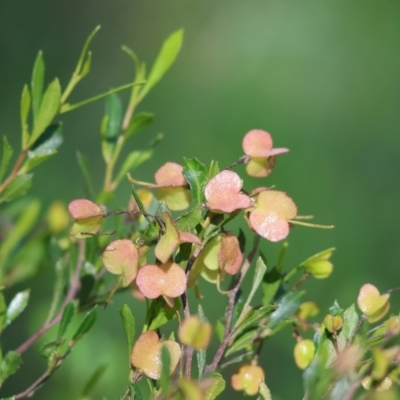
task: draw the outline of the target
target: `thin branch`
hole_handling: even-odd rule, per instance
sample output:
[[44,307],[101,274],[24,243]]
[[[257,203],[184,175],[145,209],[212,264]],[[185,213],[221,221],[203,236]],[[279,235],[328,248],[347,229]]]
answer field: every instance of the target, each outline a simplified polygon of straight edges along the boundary
[[10,174],[0,186],[0,193],[2,193],[5,189],[18,175],[19,170],[27,155],[29,149],[24,149],[26,150],[22,150]]
[[74,299],[80,288],[80,275],[82,267],[84,262],[85,256],[86,243],[85,240],[79,240],[78,243],[79,251],[74,275],[72,277],[70,283],[70,287],[62,306],[60,312],[50,321],[46,323],[26,341],[18,347],[15,351],[20,354],[23,354],[25,351],[51,328],[55,325],[61,320],[64,310],[66,306],[70,301]]
[[31,396],[35,390],[39,388],[42,384],[50,378],[55,370],[60,366],[63,360],[63,358],[59,360],[58,360],[56,364],[52,369],[48,370],[24,391],[14,396],[15,399],[19,399]]
[[211,363],[205,367],[205,373],[212,372],[216,369],[221,360],[231,338],[234,331],[231,327],[235,302],[237,293],[250,267],[252,261],[257,251],[260,237],[257,235],[254,240],[253,248],[245,260],[243,266],[242,266],[240,275],[236,282],[233,282],[231,290],[229,291],[227,308],[226,311],[226,319],[224,336],[222,341]]

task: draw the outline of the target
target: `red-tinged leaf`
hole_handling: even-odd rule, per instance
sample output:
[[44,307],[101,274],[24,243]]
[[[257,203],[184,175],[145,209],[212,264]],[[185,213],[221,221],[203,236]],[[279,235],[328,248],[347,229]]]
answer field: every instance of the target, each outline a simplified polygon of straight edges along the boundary
[[291,198],[281,191],[267,190],[259,193],[257,197],[255,209],[250,212],[249,221],[250,227],[261,236],[270,241],[275,242],[285,239],[289,233],[289,220],[293,218],[297,215],[297,207]]
[[155,174],[155,181],[158,186],[187,186],[187,183],[182,172],[184,167],[176,163],[168,162],[159,168]]
[[140,268],[137,275],[136,280],[139,289],[146,298],[154,299],[162,295],[173,298],[177,297],[183,294],[187,285],[186,276],[184,270],[177,264],[171,262],[164,264],[159,266],[155,265],[146,265]]
[[379,320],[389,311],[390,306],[389,299],[391,295],[387,293],[381,295],[378,289],[374,285],[370,284],[366,284],[361,287],[358,297],[357,302],[359,307],[363,314],[367,316],[369,322],[371,323],[375,322]]
[[221,234],[221,247],[218,256],[218,260],[219,268],[224,271],[231,275],[235,274],[239,271],[243,261],[243,256],[241,252],[240,247],[239,240],[234,235],[226,233]]
[[102,256],[104,265],[109,272],[118,275],[122,275],[123,279],[123,286],[126,287],[133,281],[136,276],[140,258],[140,253],[138,249],[131,240],[125,239],[120,240],[116,240],[110,243],[104,251]]
[[159,337],[155,331],[147,331],[140,336],[134,345],[131,356],[131,361],[132,365],[140,370],[142,370],[145,375],[153,379],[159,379],[160,377],[162,366],[162,360],[161,349],[163,345],[168,350],[170,357],[170,374],[174,371],[178,363],[181,356],[181,349],[179,344],[173,341],[159,341]]
[[253,205],[249,196],[241,193],[242,185],[242,181],[238,174],[228,170],[224,170],[211,179],[207,184],[205,188],[205,195],[207,207],[213,212],[218,213],[231,213],[236,210],[248,208]]
[[89,200],[85,199],[76,199],[69,203],[68,209],[73,218],[77,220],[80,219],[84,219],[93,217],[101,215],[104,215],[105,211],[104,208]]
[[250,156],[252,158],[259,158],[270,157],[279,154],[285,153],[289,151],[289,150],[285,148],[281,148],[273,149],[273,142],[271,136],[268,132],[261,130],[255,129],[250,131],[244,136],[242,144],[243,149],[246,155]]

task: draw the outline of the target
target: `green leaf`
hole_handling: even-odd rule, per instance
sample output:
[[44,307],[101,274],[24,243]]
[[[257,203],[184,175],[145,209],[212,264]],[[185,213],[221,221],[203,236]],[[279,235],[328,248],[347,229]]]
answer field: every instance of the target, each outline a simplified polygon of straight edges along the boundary
[[191,191],[191,195],[195,206],[197,206],[205,202],[204,192],[204,188],[208,180],[208,174],[205,166],[195,158],[191,159],[184,158],[183,174],[190,187]]
[[154,221],[152,219],[151,220],[147,214],[142,202],[136,192],[134,188],[134,185],[132,185],[132,194],[136,203],[137,203],[139,210],[144,213],[143,214],[150,226],[156,225]]
[[13,153],[12,147],[10,145],[8,141],[6,136],[3,136],[2,143],[2,156],[0,164],[0,183],[6,171]]
[[162,364],[160,379],[159,377],[159,382],[162,393],[167,393],[169,392],[170,384],[170,370],[171,358],[170,354],[168,350],[165,346],[161,346],[161,366]]
[[139,113],[133,117],[129,124],[129,125],[124,133],[125,139],[127,139],[145,129],[153,122],[154,118],[154,114],[150,113],[148,113],[142,112],[144,113]]
[[52,340],[48,342],[43,344],[39,349],[39,354],[43,357],[49,360],[54,354],[54,353],[57,349],[62,343],[60,340]]
[[233,338],[238,336],[251,327],[255,327],[259,326],[261,321],[269,315],[276,308],[270,305],[269,306],[251,310],[247,313],[243,320],[236,329],[234,333]]
[[61,89],[60,84],[57,78],[52,82],[50,83],[45,92],[40,107],[28,145],[28,146],[32,146],[50,124],[59,111],[61,94]]
[[103,119],[102,128],[102,140],[105,140],[109,142],[115,143],[119,135],[121,129],[122,117],[123,110],[122,109],[122,102],[119,96],[115,93],[114,93],[107,97],[105,104],[105,114]]
[[174,62],[181,48],[183,39],[183,30],[181,29],[171,34],[165,41],[149,74],[146,82],[143,88],[140,92],[139,97],[140,102],[148,93],[160,80]]
[[15,284],[19,283],[31,278],[37,274],[43,262],[46,252],[45,243],[42,238],[39,237],[24,244],[22,248],[18,249],[19,250],[12,262],[8,263],[6,269],[8,272],[4,278],[3,282],[6,287],[10,287]]
[[0,333],[1,333],[5,324],[6,318],[7,305],[6,304],[3,293],[1,291],[0,294]]
[[11,201],[26,194],[32,185],[32,174],[24,174],[16,177],[5,189],[0,195],[0,203],[7,202]]
[[31,98],[29,89],[27,85],[25,85],[23,89],[21,97],[20,110],[21,131],[22,133],[22,148],[25,149],[29,141],[29,140],[28,117],[31,103]]
[[30,290],[28,288],[27,290],[17,293],[13,298],[7,308],[5,322],[4,327],[8,326],[11,322],[15,320],[24,310],[26,307],[28,303],[30,294]]
[[251,348],[251,347],[256,337],[257,339],[258,329],[256,328],[245,332],[241,335],[237,337],[233,343],[227,350],[224,356],[228,356],[238,351]]
[[118,185],[126,175],[127,172],[132,172],[142,164],[151,158],[153,154],[153,150],[146,150],[144,151],[134,151],[129,154],[122,165],[120,170],[115,180],[116,184]]
[[262,286],[262,290],[263,294],[262,303],[265,307],[266,306],[270,305],[273,300],[278,292],[279,288],[281,287],[283,276],[275,267],[271,271],[265,274],[263,279]]
[[155,330],[164,325],[169,321],[173,319],[178,318],[176,312],[179,308],[179,300],[176,299],[175,303],[173,308],[169,307],[164,300],[153,300],[149,309],[148,314],[151,318],[151,321],[148,330]]
[[18,370],[22,363],[22,359],[20,354],[14,351],[9,351],[6,355],[1,362],[0,367],[0,385],[10,376],[12,375]]
[[221,374],[213,372],[209,377],[212,381],[212,383],[206,390],[204,394],[204,400],[214,400],[220,394],[224,391],[226,383]]
[[198,370],[198,378],[201,378],[203,375],[205,370],[206,362],[206,353],[207,355],[206,349],[204,349],[196,351],[197,362]]
[[214,329],[214,332],[218,339],[220,343],[222,342],[225,332],[225,325],[219,318],[216,322]]
[[10,396],[12,397],[2,398],[0,400],[15,400],[15,396]]
[[136,85],[143,85],[143,81],[138,83],[133,83],[120,86],[116,88],[90,98],[77,103],[73,104],[66,103],[62,105],[60,112],[61,114],[64,113],[71,111],[84,106],[91,103],[106,97],[118,92],[132,87]]
[[75,342],[81,339],[83,335],[87,333],[91,328],[96,320],[97,316],[97,306],[95,306],[87,313],[72,338],[72,341]]
[[180,216],[180,218],[176,221],[176,225],[179,230],[185,231],[192,232],[195,228],[202,220],[202,212],[200,204],[199,206],[195,207],[188,212]]
[[41,206],[39,200],[32,200],[29,205],[25,208],[15,224],[13,229],[1,243],[0,246],[0,265],[3,264],[8,257],[11,252],[18,244],[23,238],[32,228],[36,222],[39,216]]
[[[39,51],[35,61],[32,73],[31,83],[32,99],[32,104],[33,116],[34,124],[36,124],[37,119],[40,112],[40,108],[42,100],[44,79],[45,67],[42,51]],[[21,108],[21,116],[22,114],[22,106]]]
[[141,400],[143,399],[139,386],[136,384],[134,384],[130,383],[131,400]]
[[36,142],[34,145],[34,149],[28,152],[27,159],[24,164],[21,170],[21,173],[25,173],[31,170],[31,169],[45,161],[52,156],[57,153],[58,148],[63,144],[62,128],[60,124],[54,124],[49,126]]
[[263,257],[258,257],[256,264],[255,271],[253,279],[252,287],[249,295],[247,299],[245,304],[244,309],[249,305],[262,281],[265,274],[267,270],[267,267],[264,262],[262,258]]
[[129,358],[131,353],[133,345],[135,334],[135,321],[130,309],[128,305],[124,304],[122,308],[119,310],[125,335],[127,341],[129,353]]
[[88,157],[87,157],[78,151],[77,152],[77,161],[83,176],[86,186],[88,194],[88,198],[92,200],[95,198],[91,176],[89,168],[89,162]]
[[220,172],[219,166],[217,161],[212,160],[210,164],[208,175],[209,180],[210,179],[212,178]]
[[90,44],[94,37],[100,29],[102,27],[99,25],[94,29],[86,40],[82,49],[75,71],[77,75],[83,75],[83,71],[85,70],[85,64],[87,64],[87,58],[85,62],[85,60],[87,54],[89,58],[90,57],[90,53],[88,53],[88,49]]
[[57,336],[58,339],[62,339],[67,331],[68,328],[71,322],[75,312],[75,306],[73,302],[69,302],[64,309],[61,320],[60,322],[58,331]]
[[61,100],[61,104],[64,104],[76,85],[89,73],[91,66],[92,55],[90,51],[88,51],[89,46],[94,37],[99,30],[101,26],[96,26],[95,28],[86,40],[82,50],[75,69],[69,82],[65,90],[62,95]]
[[90,71],[91,67],[92,58],[92,54],[90,51],[87,53],[87,57],[83,66],[80,73],[80,80],[87,76]]
[[289,293],[282,298],[277,309],[272,313],[269,321],[268,322],[267,326],[271,329],[275,327],[281,322],[287,318],[294,314],[300,305],[300,299],[305,294],[304,290],[299,292],[293,292]]
[[105,365],[100,365],[93,373],[89,380],[85,386],[81,396],[82,400],[84,399],[88,399],[89,394],[90,394],[97,383],[99,382],[107,368],[107,366]]
[[344,311],[343,316],[343,326],[341,330],[340,335],[343,335],[346,342],[347,344],[349,341],[352,337],[358,324],[359,320],[359,316],[354,305],[354,304],[348,308]]

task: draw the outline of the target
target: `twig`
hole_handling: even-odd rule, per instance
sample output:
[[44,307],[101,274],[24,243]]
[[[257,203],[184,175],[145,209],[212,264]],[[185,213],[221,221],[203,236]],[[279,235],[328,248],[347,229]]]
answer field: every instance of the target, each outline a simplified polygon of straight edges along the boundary
[[28,149],[22,150],[9,176],[4,181],[0,186],[0,193],[2,193],[5,189],[18,175],[19,170],[23,163],[28,153],[29,148]]
[[70,287],[66,297],[61,308],[60,312],[50,321],[46,323],[36,332],[27,340],[22,344],[15,350],[17,353],[22,354],[34,343],[42,336],[52,327],[58,323],[61,319],[65,308],[68,303],[75,297],[81,286],[80,281],[80,273],[84,262],[86,245],[86,240],[81,240],[77,242],[79,248],[77,261],[74,275],[72,277],[70,283]]
[[232,169],[238,165],[243,164],[245,164],[249,162],[250,158],[249,156],[245,155],[241,157],[238,160],[231,164],[227,167],[226,166],[225,170],[229,170]]
[[222,358],[228,344],[232,336],[233,332],[231,327],[236,296],[239,289],[250,267],[252,261],[257,251],[260,237],[256,236],[254,240],[253,248],[247,257],[241,269],[241,273],[237,281],[232,283],[232,289],[229,291],[227,308],[226,313],[226,320],[224,336],[222,341],[211,363],[205,367],[205,373],[214,371],[218,365]]
[[24,391],[14,396],[15,399],[19,399],[23,398],[28,397],[38,388],[46,381],[50,378],[53,373],[61,364],[64,358],[61,358],[52,369],[48,370]]

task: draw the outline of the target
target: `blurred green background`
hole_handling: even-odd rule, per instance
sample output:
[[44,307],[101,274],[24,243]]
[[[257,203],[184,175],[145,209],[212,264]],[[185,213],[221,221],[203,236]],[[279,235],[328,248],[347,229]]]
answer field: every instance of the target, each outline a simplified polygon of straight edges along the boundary
[[[150,65],[164,40],[171,32],[181,27],[185,29],[184,45],[177,62],[141,105],[140,111],[155,112],[155,123],[131,144],[140,148],[161,131],[167,136],[157,148],[155,158],[136,171],[136,179],[151,181],[158,166],[167,161],[181,162],[182,156],[197,157],[206,163],[215,158],[225,167],[241,155],[241,139],[248,130],[259,127],[272,133],[276,146],[290,148],[290,153],[280,157],[274,173],[268,179],[248,180],[248,187],[271,185],[288,192],[298,205],[300,214],[315,214],[315,223],[335,224],[335,230],[326,231],[297,227],[290,233],[287,266],[292,266],[318,251],[335,245],[334,273],[329,280],[307,282],[307,299],[318,299],[323,311],[337,299],[345,307],[355,301],[360,286],[367,282],[375,283],[382,291],[399,285],[400,233],[400,134],[400,2],[385,0],[324,1],[274,0],[204,0],[200,1],[166,0],[91,0],[49,1],[2,0],[0,4],[0,134],[5,134],[16,147],[19,142],[19,100],[23,84],[30,80],[31,69],[38,50],[43,49],[48,82],[56,75],[65,86],[72,72],[84,40],[97,24],[103,25],[91,47],[94,54],[92,71],[75,92],[71,101],[78,101],[132,80],[132,63],[120,49],[121,43],[129,46]],[[106,311],[99,310],[99,323],[77,347],[73,354],[34,398],[41,399],[76,399],[94,369],[101,364],[109,365],[92,398],[118,399],[123,393],[128,366],[118,310],[123,302],[130,302],[134,312],[141,307],[127,296],[118,298]],[[43,198],[44,210],[56,198],[67,202],[83,195],[83,183],[76,162],[76,149],[90,157],[92,171],[99,190],[104,172],[99,145],[99,127],[105,102],[98,102],[63,117],[65,142],[58,155],[36,170],[32,194]],[[274,400],[302,398],[301,373],[294,365],[291,352],[294,342],[289,331],[266,342],[261,359]],[[32,301],[16,325],[19,330],[5,336],[9,347],[15,347],[39,328],[50,297],[53,271],[47,270],[32,282]],[[2,389],[0,397],[25,388],[36,379],[45,367],[45,361],[37,357],[35,348],[28,352],[21,374]],[[204,306],[214,307],[214,316],[222,315],[224,303],[210,284],[203,287],[212,296]],[[263,243],[262,247],[272,267],[280,244]],[[129,184],[123,184],[115,204],[124,205],[129,195]],[[394,294],[392,311],[398,312],[399,300]]]

